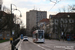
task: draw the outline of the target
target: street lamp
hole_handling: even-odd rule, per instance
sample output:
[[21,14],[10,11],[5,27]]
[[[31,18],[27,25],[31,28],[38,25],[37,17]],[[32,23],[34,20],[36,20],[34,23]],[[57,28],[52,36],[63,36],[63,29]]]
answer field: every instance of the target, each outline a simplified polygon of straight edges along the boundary
[[[16,6],[17,5],[11,4],[11,13],[12,15],[12,10],[18,10],[20,13],[20,17],[22,17],[20,9],[19,11]],[[12,9],[12,5],[14,5],[16,8],[17,9]]]
[[[21,15],[21,11],[17,9],[16,5],[13,4],[11,4],[11,19],[10,19],[10,22],[11,22],[11,29],[10,30],[12,38],[14,36],[12,34],[13,32],[12,32],[13,30],[12,30],[12,24],[13,24],[13,16],[12,16],[12,10],[18,10],[20,12],[20,17],[22,17],[22,15]],[[14,50],[14,47],[13,44],[11,43],[11,50]],[[12,5],[14,5],[16,7],[16,9],[12,9]],[[13,39],[13,38],[12,39]]]
[[[12,4],[11,5],[11,25],[13,21],[12,10],[18,10],[20,13],[20,17],[22,17],[20,9],[19,11],[16,6],[17,5]],[[12,5],[14,5],[16,8],[17,9],[12,9]],[[12,34],[12,25],[11,27],[11,36]]]
[[20,18],[21,16],[22,18],[21,11],[17,9],[20,13]]
[[18,10],[20,13],[20,17],[22,17],[21,12],[21,11],[17,9],[12,9],[14,10]]
[[[17,35],[18,33],[18,25],[17,23],[15,28]],[[20,13],[20,17],[22,17],[21,12],[21,11],[17,9],[12,9],[14,10],[18,10]],[[16,22],[16,16],[15,18],[15,24]],[[16,36],[15,40],[18,36],[16,35],[15,38]],[[16,30],[16,28],[17,28],[17,29]]]
[[16,8],[17,9],[16,5],[14,4],[11,4],[11,6],[14,5]]

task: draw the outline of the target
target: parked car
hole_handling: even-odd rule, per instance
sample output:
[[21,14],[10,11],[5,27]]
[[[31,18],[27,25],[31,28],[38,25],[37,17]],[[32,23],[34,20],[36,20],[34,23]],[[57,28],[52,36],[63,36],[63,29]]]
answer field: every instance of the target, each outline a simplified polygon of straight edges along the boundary
[[23,41],[28,41],[28,36],[24,36]]

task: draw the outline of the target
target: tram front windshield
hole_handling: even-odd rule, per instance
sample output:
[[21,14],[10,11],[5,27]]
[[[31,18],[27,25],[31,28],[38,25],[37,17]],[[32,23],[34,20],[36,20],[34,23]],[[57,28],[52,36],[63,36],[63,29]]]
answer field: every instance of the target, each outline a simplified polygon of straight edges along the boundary
[[38,36],[39,39],[42,39],[43,37],[43,31],[39,31]]

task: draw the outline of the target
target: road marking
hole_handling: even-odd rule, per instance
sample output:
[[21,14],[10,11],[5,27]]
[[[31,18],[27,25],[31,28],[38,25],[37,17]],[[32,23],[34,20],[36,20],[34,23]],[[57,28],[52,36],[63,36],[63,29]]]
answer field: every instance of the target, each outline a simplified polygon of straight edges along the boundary
[[50,50],[52,49],[48,49],[41,46],[35,43],[31,42],[32,43],[37,46],[45,50]]
[[30,38],[29,40],[30,42],[39,47],[45,50],[53,50],[51,49],[45,48],[37,44],[32,41],[31,40]]

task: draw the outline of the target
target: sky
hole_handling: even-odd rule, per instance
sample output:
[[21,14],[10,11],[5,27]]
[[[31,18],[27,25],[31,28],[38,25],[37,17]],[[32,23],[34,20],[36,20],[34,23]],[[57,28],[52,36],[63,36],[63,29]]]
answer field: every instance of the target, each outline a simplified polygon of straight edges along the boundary
[[[56,1],[57,0],[52,0],[52,2],[49,0],[3,0],[3,5],[10,9],[10,4],[16,4],[15,5],[17,6],[15,7],[14,5],[13,5],[13,9],[15,9],[17,7],[21,12],[22,14],[21,20],[22,18],[23,23],[25,26],[26,28],[26,12],[30,10],[34,10],[32,9],[43,11],[47,11],[47,17],[48,19],[50,14],[55,14],[61,11],[62,13],[64,7],[67,11],[68,4],[69,5],[74,5],[75,1],[75,0],[60,0],[62,1],[58,0],[57,1],[60,1],[58,2],[57,2]],[[20,13],[17,11],[12,12],[19,16]],[[54,3],[55,1],[57,3],[56,4]],[[54,6],[54,4],[56,5]]]

